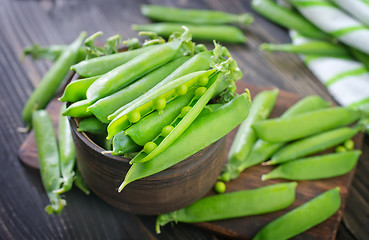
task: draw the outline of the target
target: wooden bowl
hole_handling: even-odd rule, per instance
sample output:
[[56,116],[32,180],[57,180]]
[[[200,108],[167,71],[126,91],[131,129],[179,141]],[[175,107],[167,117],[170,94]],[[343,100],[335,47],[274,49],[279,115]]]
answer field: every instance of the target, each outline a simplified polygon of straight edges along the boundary
[[169,212],[186,206],[194,202],[205,195],[213,186],[222,169],[225,162],[226,142],[226,138],[224,137],[206,148],[177,164],[163,171],[151,176],[133,182],[127,185],[120,194],[116,190],[121,183],[130,166],[129,159],[108,154],[102,154],[103,149],[92,141],[85,133],[77,131],[78,124],[77,120],[73,118],[69,118],[77,156],[77,163],[83,177],[91,190],[102,199],[106,202],[118,208],[132,213],[146,215],[152,215]]

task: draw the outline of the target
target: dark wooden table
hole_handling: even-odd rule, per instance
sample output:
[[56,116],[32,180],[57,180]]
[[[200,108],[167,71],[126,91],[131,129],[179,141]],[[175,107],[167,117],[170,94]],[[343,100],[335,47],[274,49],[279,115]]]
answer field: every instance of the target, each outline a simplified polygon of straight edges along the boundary
[[[158,0],[149,1],[139,0],[120,1],[116,0],[95,1],[62,1],[0,0],[0,127],[1,131],[0,144],[1,159],[0,190],[0,239],[216,239],[220,237],[186,224],[179,224],[174,227],[166,226],[158,236],[154,232],[154,217],[137,216],[116,209],[108,205],[94,195],[86,196],[77,190],[73,190],[65,196],[69,204],[60,216],[50,216],[43,210],[48,201],[43,189],[38,171],[34,170],[23,165],[17,160],[17,152],[26,135],[17,132],[17,127],[22,126],[21,111],[28,97],[50,65],[47,61],[32,62],[29,58],[20,63],[21,49],[35,42],[44,45],[70,43],[83,29],[91,34],[99,30],[103,30],[105,38],[120,32],[124,38],[135,37],[136,33],[129,29],[132,23],[148,23],[148,20],[139,13],[139,5],[143,3],[152,3],[184,7],[217,9],[236,13],[251,11],[249,1],[233,0],[229,1],[213,0],[182,1]],[[227,45],[245,75],[244,80],[250,83],[261,86],[272,86],[304,96],[312,94],[317,94],[329,100],[333,101],[323,85],[319,82],[296,56],[288,54],[269,54],[258,51],[259,44],[263,42],[283,43],[290,41],[285,30],[254,14],[255,20],[251,27],[244,31],[249,40],[248,45]],[[369,239],[369,138],[365,137],[363,148],[363,154],[358,164],[356,175],[350,189],[343,220],[338,231],[337,239]]]

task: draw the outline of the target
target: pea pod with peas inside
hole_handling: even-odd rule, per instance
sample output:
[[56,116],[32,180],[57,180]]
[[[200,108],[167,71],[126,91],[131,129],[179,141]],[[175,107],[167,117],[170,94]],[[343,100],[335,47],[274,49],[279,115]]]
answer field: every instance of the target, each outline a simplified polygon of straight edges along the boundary
[[271,160],[266,163],[270,165],[279,164],[312,154],[318,152],[322,151],[342,143],[356,135],[362,128],[358,126],[353,128],[345,127],[332,130],[325,132],[306,138],[294,142],[289,144],[281,149],[272,156]]
[[268,91],[264,91],[260,93],[254,98],[250,112],[247,118],[240,126],[234,139],[229,152],[228,157],[228,161],[225,166],[224,170],[219,179],[225,181],[229,181],[235,178],[239,175],[238,167],[246,160],[249,153],[252,147],[256,140],[256,136],[251,126],[255,122],[266,119],[269,115],[273,108],[277,98],[278,94],[278,89]]
[[323,109],[286,118],[282,119],[278,118],[261,121],[256,123],[252,126],[259,138],[271,142],[285,142],[309,136],[318,133],[349,124],[359,119],[360,115],[357,111],[348,108],[340,107],[332,107],[334,108]]
[[160,234],[160,226],[163,226],[169,222],[202,222],[233,218],[263,214],[277,211],[285,208],[291,205],[295,199],[295,189],[297,185],[296,181],[291,183],[281,183],[258,188],[249,190],[245,190],[222,194],[203,198],[187,207],[175,211],[170,213],[159,215],[156,222],[156,232]]
[[[274,154],[278,150],[286,144],[284,143],[272,143],[259,139],[258,139],[252,148],[248,157],[246,161],[238,167],[239,172],[243,171],[247,168],[255,165],[265,161]],[[320,109],[328,108],[331,104],[318,96],[313,95],[304,98],[299,101],[292,106],[288,109],[281,115],[281,119],[286,118],[291,116],[295,116],[300,114],[314,111]]]
[[223,137],[243,121],[247,117],[251,103],[250,96],[246,93],[238,96],[229,102],[219,107],[212,111],[208,111],[206,107],[207,114],[200,114],[190,126],[167,148],[159,155],[149,161],[142,163],[134,163],[129,170],[126,175],[123,182],[118,189],[120,193],[126,185],[136,180],[155,174],[174,165],[213,143]]
[[309,157],[298,159],[284,163],[279,166],[270,172],[266,174],[262,175],[262,180],[274,179],[279,178],[291,180],[311,180],[328,178],[342,175],[347,173],[353,169],[357,162],[361,153],[362,152],[358,150],[345,152],[335,153],[318,156]]
[[130,84],[149,72],[169,62],[174,59],[193,52],[193,45],[190,41],[190,34],[187,29],[181,36],[182,39],[177,39],[167,43],[159,45],[155,48],[141,54],[124,64],[119,66],[104,74],[93,83],[88,89],[86,94],[89,102],[92,103],[117,91]]
[[287,213],[277,218],[268,224],[259,231],[253,238],[253,240],[277,240],[288,239],[301,233],[324,221],[333,215],[339,208],[341,204],[341,200],[338,186],[323,193],[311,200]]

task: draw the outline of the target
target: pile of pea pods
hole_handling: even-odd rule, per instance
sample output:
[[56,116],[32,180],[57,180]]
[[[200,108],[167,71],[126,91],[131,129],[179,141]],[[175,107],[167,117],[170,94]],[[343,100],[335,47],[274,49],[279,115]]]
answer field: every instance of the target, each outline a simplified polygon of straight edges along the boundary
[[[221,194],[204,198],[185,208],[169,213],[160,215],[157,219],[156,231],[160,233],[160,227],[172,221],[189,222],[201,222],[263,214],[280,210],[290,206],[294,201],[297,182],[275,184],[259,188],[228,193],[224,193],[227,187],[224,183],[236,178],[247,168],[262,163],[266,165],[281,164],[269,173],[261,176],[262,180],[280,178],[294,181],[323,179],[342,175],[351,171],[356,164],[361,152],[353,149],[355,144],[351,139],[360,131],[364,131],[365,123],[360,122],[361,113],[345,107],[331,107],[328,102],[317,96],[310,96],[303,98],[287,110],[278,118],[265,120],[273,110],[278,94],[278,89],[262,91],[255,96],[247,119],[240,125],[230,150],[227,163],[215,186],[215,191]],[[270,222],[257,233],[253,239],[287,239],[305,231],[326,220],[338,210],[341,204],[339,188],[336,187],[321,194],[313,199]],[[308,156],[325,150],[336,146],[336,152],[314,156]],[[355,126],[350,127],[346,125],[357,122]],[[292,223],[293,229],[289,227]]]

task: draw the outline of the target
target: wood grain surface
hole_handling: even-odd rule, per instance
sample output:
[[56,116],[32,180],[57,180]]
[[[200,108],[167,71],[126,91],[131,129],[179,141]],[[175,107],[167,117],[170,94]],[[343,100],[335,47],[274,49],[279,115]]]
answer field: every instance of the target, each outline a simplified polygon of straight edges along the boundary
[[[235,13],[250,12],[254,13],[255,20],[251,26],[243,30],[248,39],[248,44],[226,45],[244,72],[244,78],[248,83],[260,86],[274,86],[301,96],[316,94],[332,101],[326,89],[313,75],[295,55],[282,53],[271,54],[259,51],[258,47],[262,42],[283,43],[291,42],[286,31],[261,17],[252,11],[248,0],[149,0],[107,0],[103,1],[93,0],[68,1],[64,0],[0,0],[0,133],[1,171],[0,178],[0,239],[215,239],[220,237],[186,224],[165,227],[160,235],[154,235],[153,230],[154,218],[131,215],[109,206],[94,195],[86,196],[76,189],[66,195],[69,205],[60,216],[48,216],[43,209],[48,201],[43,189],[38,171],[28,167],[18,161],[17,152],[27,135],[17,132],[17,128],[23,125],[21,118],[22,107],[51,64],[47,61],[32,62],[28,57],[21,62],[22,49],[36,42],[42,45],[61,44],[68,44],[77,36],[80,31],[85,30],[90,34],[100,30],[104,32],[102,40],[119,32],[126,38],[138,36],[129,27],[135,23],[149,23],[147,19],[140,14],[139,5],[145,3],[151,3],[182,7],[222,10]],[[369,138],[365,137],[362,149],[363,153],[347,197],[346,206],[336,239],[369,239]]]

